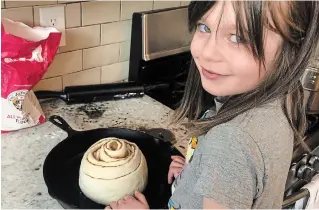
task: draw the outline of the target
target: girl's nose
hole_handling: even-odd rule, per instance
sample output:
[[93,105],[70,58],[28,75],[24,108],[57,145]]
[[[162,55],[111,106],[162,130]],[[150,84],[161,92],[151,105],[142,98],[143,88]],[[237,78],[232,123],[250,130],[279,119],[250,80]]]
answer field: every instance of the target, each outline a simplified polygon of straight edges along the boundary
[[212,32],[209,38],[208,38],[206,43],[203,47],[202,52],[202,59],[206,60],[207,61],[211,61],[218,62],[222,60],[221,49],[219,44],[218,46],[218,37],[213,33]]

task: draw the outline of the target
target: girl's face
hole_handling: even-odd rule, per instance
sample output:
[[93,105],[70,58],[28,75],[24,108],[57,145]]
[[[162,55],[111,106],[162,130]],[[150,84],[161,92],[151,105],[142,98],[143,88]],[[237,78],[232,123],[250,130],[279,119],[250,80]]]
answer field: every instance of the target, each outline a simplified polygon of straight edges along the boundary
[[245,43],[241,42],[241,38],[236,36],[236,22],[235,13],[231,2],[225,2],[223,8],[223,3],[217,2],[215,6],[203,16],[199,22],[191,44],[191,52],[197,67],[200,73],[202,85],[205,90],[211,94],[217,96],[229,96],[243,93],[256,88],[266,75],[265,66],[267,71],[272,69],[277,51],[280,47],[282,43],[282,38],[277,34],[265,28],[264,41],[265,68],[259,61],[255,59],[252,53],[247,48]]

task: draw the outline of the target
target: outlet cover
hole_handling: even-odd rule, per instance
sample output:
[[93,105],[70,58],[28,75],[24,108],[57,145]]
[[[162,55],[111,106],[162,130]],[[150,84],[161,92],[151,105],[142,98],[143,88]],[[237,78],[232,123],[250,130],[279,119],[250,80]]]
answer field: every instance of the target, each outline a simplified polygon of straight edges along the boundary
[[64,46],[66,45],[65,32],[65,10],[64,6],[53,6],[51,7],[47,7],[39,8],[40,26],[45,27],[53,27],[57,29],[58,31],[62,32],[62,38],[61,36],[60,46]]

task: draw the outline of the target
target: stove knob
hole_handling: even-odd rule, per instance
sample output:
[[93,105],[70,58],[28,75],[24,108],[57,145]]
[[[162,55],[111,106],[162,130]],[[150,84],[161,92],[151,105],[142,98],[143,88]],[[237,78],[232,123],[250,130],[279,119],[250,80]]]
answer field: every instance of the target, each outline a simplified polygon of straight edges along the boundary
[[310,155],[308,154],[303,154],[303,155],[302,159],[298,162],[299,164],[306,165],[310,157]]
[[306,165],[301,165],[298,169],[296,175],[299,179],[302,179],[303,177],[304,170],[306,169]]
[[297,171],[297,177],[300,179],[307,180],[305,181],[310,182],[315,172],[313,168],[307,165],[301,165]]
[[285,190],[286,189],[290,188],[292,184],[296,182],[299,179],[296,176],[297,169],[296,168],[296,163],[293,163],[290,168],[288,174],[286,182]]
[[312,168],[313,166],[313,169],[317,172],[319,172],[319,157],[314,155],[315,156],[313,156],[309,159],[308,163]]
[[304,154],[300,161],[298,163],[301,165],[307,165],[308,159],[309,161],[310,155],[308,154]]
[[312,179],[316,172],[315,171],[312,167],[308,167],[310,168],[305,169],[303,177],[303,179],[307,181],[307,182],[311,182]]

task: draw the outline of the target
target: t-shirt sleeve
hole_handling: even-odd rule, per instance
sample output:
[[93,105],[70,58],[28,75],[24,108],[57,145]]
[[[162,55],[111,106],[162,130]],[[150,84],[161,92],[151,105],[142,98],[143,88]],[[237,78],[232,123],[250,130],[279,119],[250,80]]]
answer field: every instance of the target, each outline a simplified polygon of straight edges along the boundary
[[197,180],[194,188],[194,192],[202,195],[207,198],[212,200],[228,208],[241,209],[252,208],[253,201],[262,189],[262,185],[264,165],[261,153],[256,143],[252,140],[250,136],[239,128],[235,126],[231,126],[224,124],[215,127],[209,131],[201,141],[200,158],[200,162],[197,174]]

